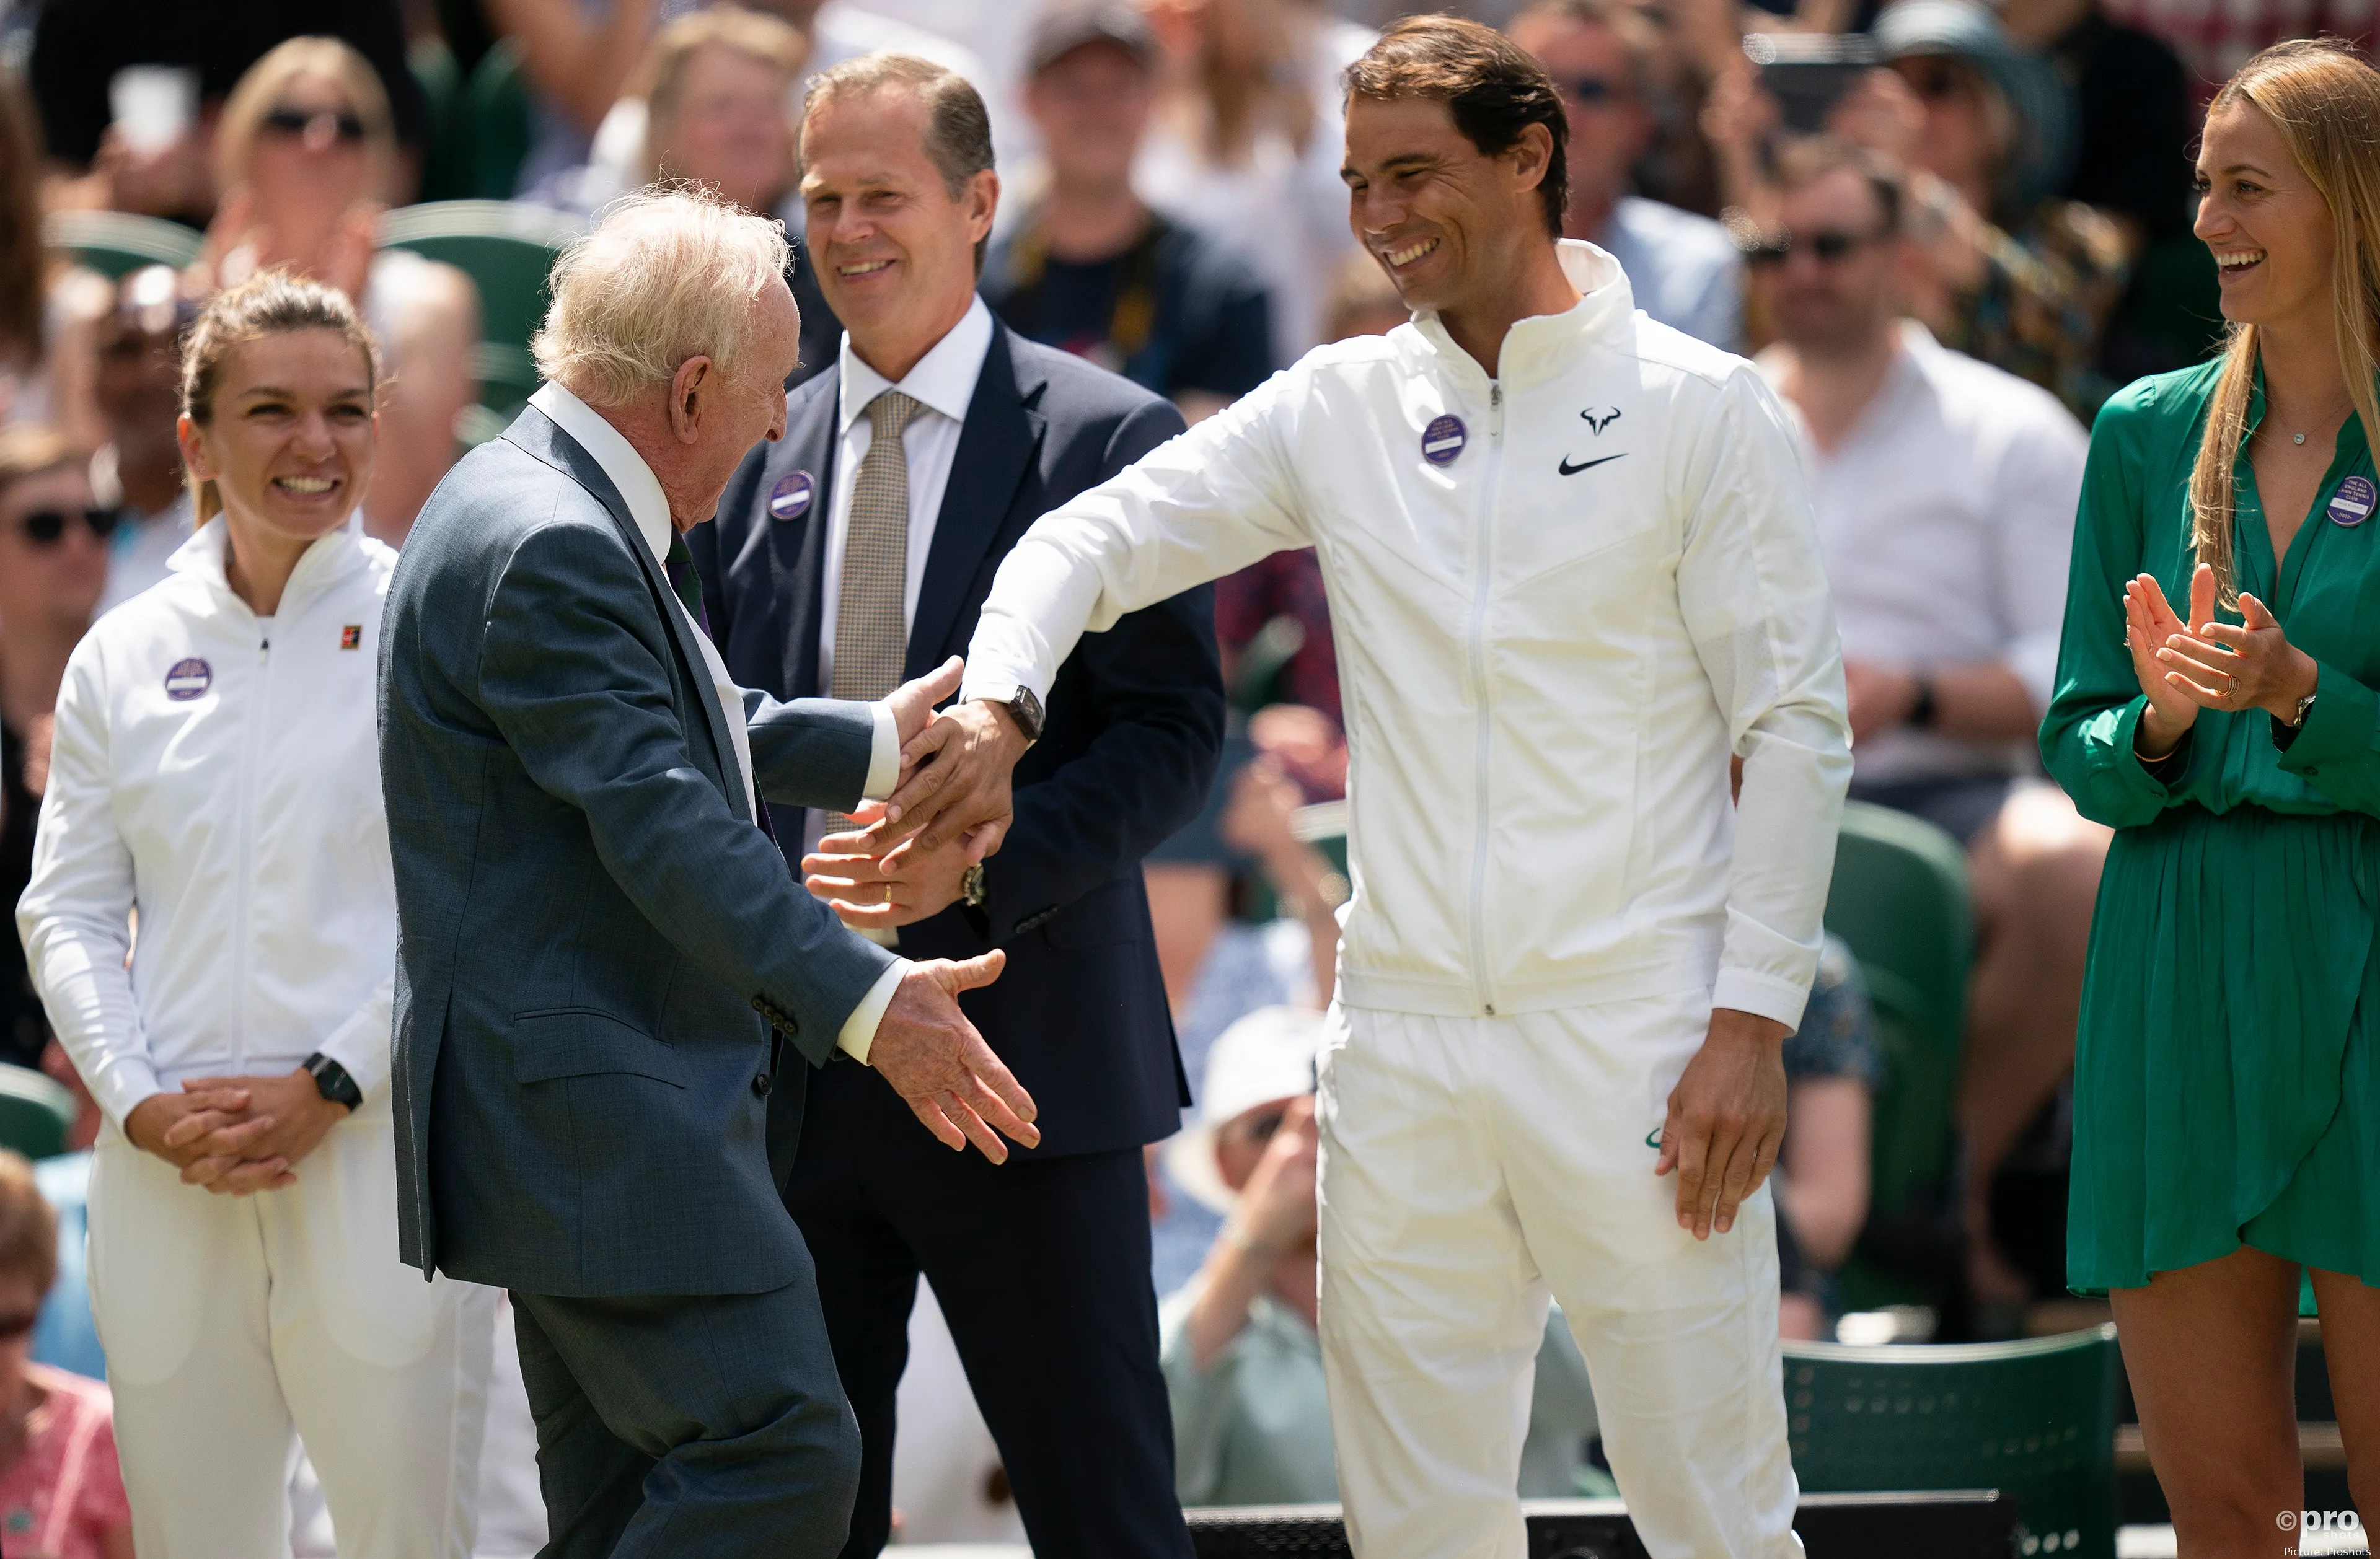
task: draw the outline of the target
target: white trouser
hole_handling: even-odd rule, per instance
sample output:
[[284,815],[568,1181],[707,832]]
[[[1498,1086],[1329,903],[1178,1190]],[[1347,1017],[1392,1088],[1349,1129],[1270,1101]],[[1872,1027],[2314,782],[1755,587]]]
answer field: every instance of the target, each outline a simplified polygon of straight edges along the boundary
[[1606,1450],[1638,1534],[1655,1559],[1798,1559],[1803,1548],[1790,1528],[1797,1500],[1782,1396],[1773,1201],[1766,1186],[1743,1204],[1732,1231],[1697,1243],[1674,1219],[1676,1179],[1653,1174],[1668,1094],[1706,1032],[1708,998],[1669,997],[1507,1017],[1452,1019],[1333,1008],[1320,1071],[1320,1333],[1349,1536],[1361,1559],[1522,1559],[1528,1550],[1514,1490],[1549,1294],[1560,1300],[1589,1369]]
[[173,1166],[135,1148],[111,1125],[97,1143],[89,1193],[89,1282],[115,1401],[116,1439],[141,1559],[285,1559],[290,1553],[289,1480],[298,1435],[322,1485],[342,1559],[468,1559],[473,1545],[495,1290],[423,1277],[398,1262],[390,1108],[383,1098],[336,1126],[298,1167],[295,1186],[239,1198],[182,1185]]

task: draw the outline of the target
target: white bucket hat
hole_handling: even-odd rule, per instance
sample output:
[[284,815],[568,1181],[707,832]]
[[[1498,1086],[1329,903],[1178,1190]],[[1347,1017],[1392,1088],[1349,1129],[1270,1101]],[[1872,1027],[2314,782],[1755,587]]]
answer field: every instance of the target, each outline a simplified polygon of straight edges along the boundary
[[1238,1199],[1221,1177],[1215,1152],[1217,1130],[1239,1116],[1262,1105],[1313,1094],[1317,1084],[1317,1060],[1323,1037],[1324,1015],[1314,1010],[1280,1006],[1260,1009],[1238,1020],[1217,1037],[1209,1050],[1197,1113],[1191,1124],[1164,1145],[1164,1166],[1176,1184],[1202,1204],[1227,1214]]

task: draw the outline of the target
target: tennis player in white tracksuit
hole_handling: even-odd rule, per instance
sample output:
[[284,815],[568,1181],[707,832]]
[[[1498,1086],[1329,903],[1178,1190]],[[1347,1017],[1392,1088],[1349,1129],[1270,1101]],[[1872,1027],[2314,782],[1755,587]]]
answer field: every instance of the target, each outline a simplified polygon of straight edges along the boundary
[[[1609,254],[1546,233],[1525,151],[1490,157],[1461,135],[1445,103],[1398,92],[1399,69],[1492,55],[1502,41],[1472,24],[1425,17],[1400,25],[1356,67],[1347,130],[1356,230],[1415,302],[1440,249],[1486,268],[1508,241],[1544,250],[1512,261],[1546,306],[1491,335],[1493,376],[1431,308],[1388,334],[1325,345],[1226,410],[1038,522],[1003,562],[974,636],[963,692],[933,762],[986,796],[969,749],[1006,756],[1080,633],[1284,548],[1317,547],[1329,590],[1351,750],[1351,900],[1320,1089],[1322,1335],[1343,1497],[1357,1553],[1429,1559],[1525,1553],[1514,1491],[1534,1355],[1552,1292],[1589,1362],[1607,1448],[1639,1534],[1658,1558],[1798,1554],[1778,1346],[1774,1210],[1765,1183],[1704,1239],[1682,1226],[1676,1181],[1656,1178],[1663,1136],[1733,1106],[1682,1107],[1690,1060],[1752,1030],[1772,1045],[1797,1022],[1815,968],[1849,753],[1839,650],[1792,434],[1753,366],[1646,319]],[[930,812],[962,827],[965,808],[914,785],[904,827]],[[1504,103],[1534,64],[1491,56]],[[1519,177],[1515,239],[1492,204]],[[1475,279],[1439,272],[1444,296],[1476,297]],[[1742,759],[1741,806],[1730,806],[1730,756]],[[1439,194],[1408,191],[1407,168]]]
[[[32,880],[18,909],[30,967],[57,1033],[105,1114],[90,1183],[89,1280],[116,1408],[115,1431],[142,1559],[287,1554],[293,1429],[315,1466],[346,1559],[464,1559],[471,1548],[495,1291],[422,1276],[399,1263],[389,1075],[396,914],[377,756],[375,661],[383,599],[396,556],[347,517],[305,547],[268,617],[259,617],[226,580],[227,516],[218,512],[171,558],[169,577],[101,619],[71,656],[60,697]],[[294,1182],[240,1196],[185,1183],[174,1163],[131,1144],[125,1122],[146,1101],[197,1078],[299,1080],[313,1058],[355,1103],[290,1169]],[[234,370],[220,421],[252,409]],[[265,364],[270,383],[295,385],[302,361]],[[286,332],[245,343],[250,357],[281,345]],[[346,472],[345,503],[368,481],[369,465]],[[353,323],[334,293],[329,317]]]

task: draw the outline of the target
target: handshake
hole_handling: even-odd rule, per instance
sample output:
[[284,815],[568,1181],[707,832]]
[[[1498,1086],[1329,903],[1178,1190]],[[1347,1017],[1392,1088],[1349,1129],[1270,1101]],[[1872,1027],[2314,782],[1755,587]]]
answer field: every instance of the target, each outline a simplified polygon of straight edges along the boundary
[[[855,929],[888,931],[937,914],[963,897],[970,872],[997,849],[1012,819],[1010,770],[1029,743],[1005,707],[975,701],[938,714],[934,707],[959,689],[964,663],[953,657],[934,672],[898,687],[887,699],[903,747],[897,789],[885,802],[866,804],[853,816],[856,829],[828,836],[801,863],[807,888]],[[939,1140],[959,1151],[971,1142],[996,1164],[1008,1156],[1002,1135],[1029,1148],[1039,1141],[1033,1101],[957,1008],[958,993],[991,984],[1004,968],[1005,953],[996,949],[963,962],[940,959],[913,964],[896,988],[866,1057]]]

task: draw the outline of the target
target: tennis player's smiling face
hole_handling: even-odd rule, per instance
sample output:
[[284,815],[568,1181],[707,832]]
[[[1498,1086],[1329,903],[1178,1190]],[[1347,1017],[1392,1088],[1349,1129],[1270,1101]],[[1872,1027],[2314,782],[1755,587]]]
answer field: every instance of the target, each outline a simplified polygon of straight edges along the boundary
[[1456,126],[1445,103],[1421,96],[1383,100],[1357,96],[1348,103],[1343,177],[1350,193],[1350,223],[1354,235],[1384,269],[1408,308],[1451,312],[1519,284],[1525,244],[1544,242],[1545,218],[1537,187],[1550,157],[1550,135],[1543,126],[1529,125],[1514,146],[1495,156],[1485,155]]

